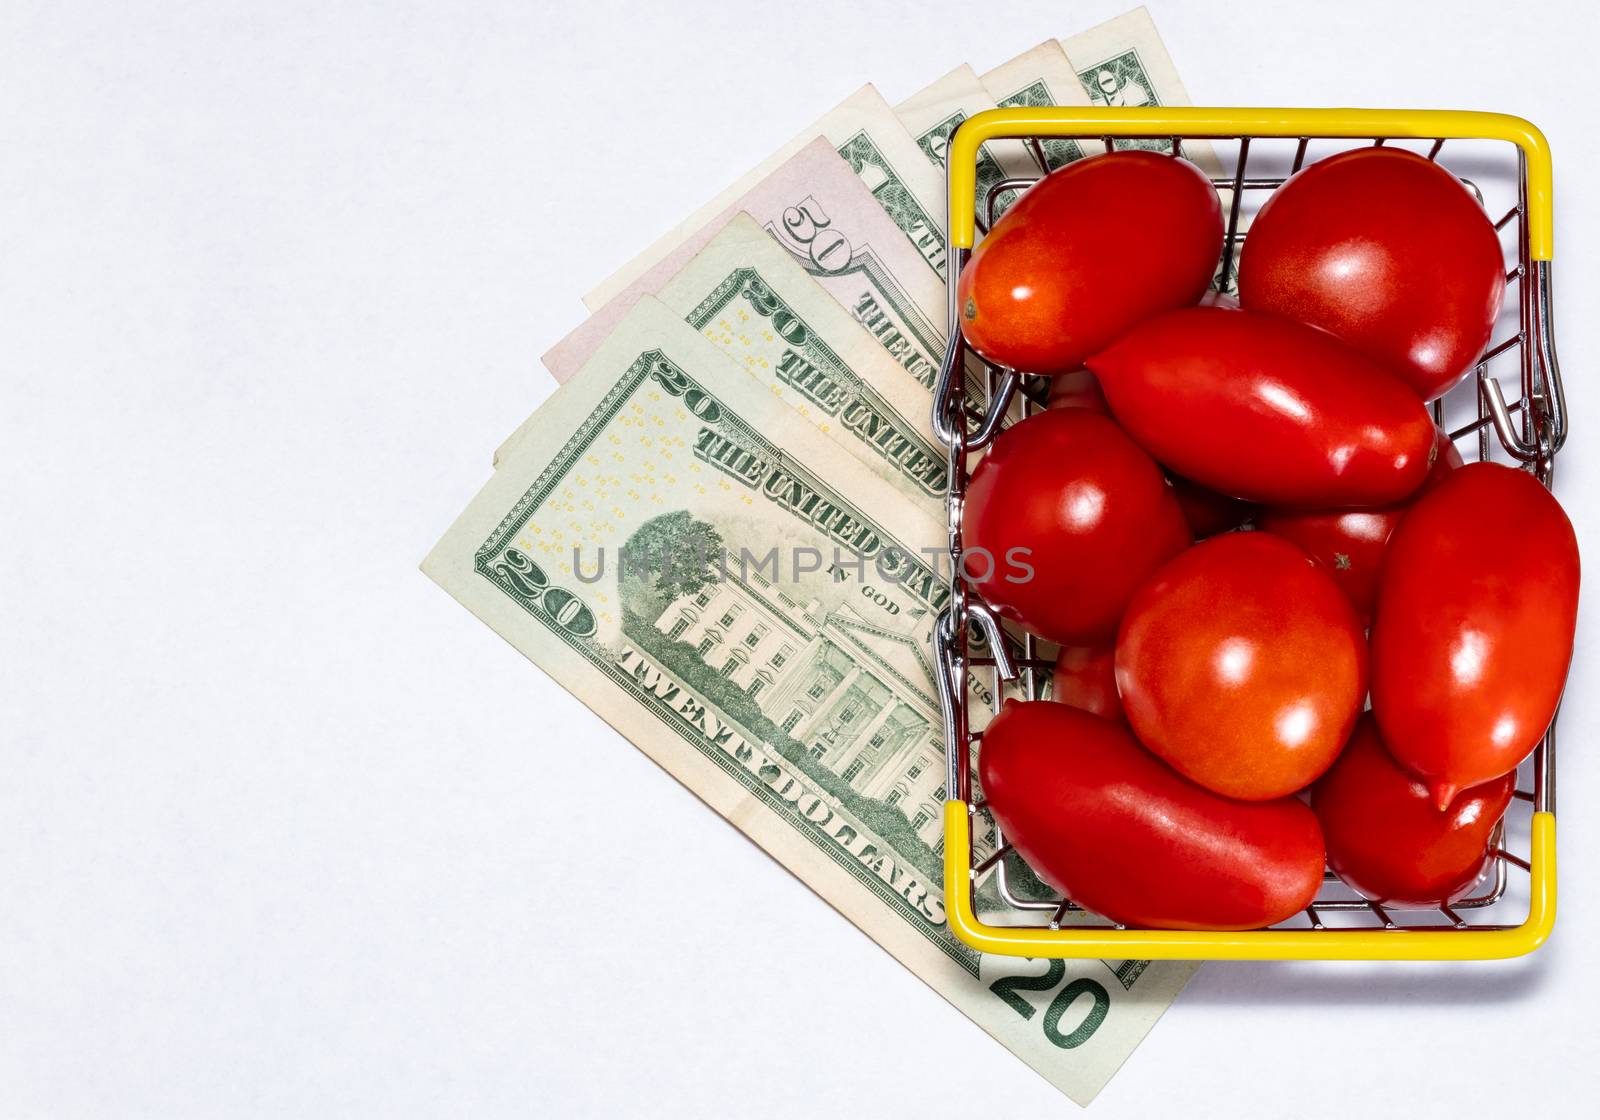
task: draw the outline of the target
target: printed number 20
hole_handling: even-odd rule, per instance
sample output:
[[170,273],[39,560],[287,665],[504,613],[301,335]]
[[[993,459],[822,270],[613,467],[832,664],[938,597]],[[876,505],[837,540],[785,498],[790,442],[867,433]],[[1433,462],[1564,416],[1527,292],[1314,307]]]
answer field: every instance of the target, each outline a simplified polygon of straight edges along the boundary
[[[1050,1043],[1064,1049],[1076,1048],[1088,1040],[1105,1020],[1110,1010],[1110,998],[1106,989],[1092,978],[1080,977],[1063,986],[1047,1007],[1042,1023],[1043,1032]],[[990,984],[990,990],[1025,1019],[1032,1019],[1037,1009],[1021,992],[1043,992],[1053,990],[1066,975],[1066,965],[1061,959],[1051,959],[1044,975],[1003,976]],[[1081,996],[1091,996],[1091,1006],[1077,1026],[1069,1032],[1062,1032],[1061,1021],[1067,1012]]]

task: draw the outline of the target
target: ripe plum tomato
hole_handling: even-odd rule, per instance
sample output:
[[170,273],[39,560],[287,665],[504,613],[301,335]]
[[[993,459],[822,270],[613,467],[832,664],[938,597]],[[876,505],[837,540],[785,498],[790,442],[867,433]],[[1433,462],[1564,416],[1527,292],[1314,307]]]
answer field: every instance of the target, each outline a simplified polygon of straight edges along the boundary
[[[1169,480],[1194,537],[1203,538],[1239,527],[1251,519],[1255,507],[1251,504],[1204,487],[1190,480],[1168,473]],[[1082,408],[1108,415],[1110,410],[1097,378],[1087,370],[1079,370],[1051,378],[1048,404],[1050,408]],[[1211,292],[1218,300],[1230,298]]]
[[1158,468],[1111,419],[1084,409],[1052,409],[1035,414],[1001,432],[971,475],[962,509],[963,572],[971,585],[1003,617],[1048,640],[1070,645],[1111,638],[1129,598],[1151,572],[1186,546],[1191,538],[1177,503]]
[[1510,772],[1534,749],[1553,718],[1567,677],[1573,645],[1580,577],[1579,549],[1571,523],[1552,495],[1528,473],[1495,463],[1472,463],[1455,471],[1416,501],[1391,537],[1381,570],[1372,633],[1373,711],[1385,742],[1399,763],[1430,784],[1437,807],[1448,806],[1460,790]]
[[1114,646],[1108,644],[1101,646],[1074,646],[1060,648],[1052,677],[1051,699],[1115,722],[1121,722],[1125,720],[1116,686],[1114,667]]
[[1248,804],[1221,797],[1189,781],[1140,747],[1125,727],[1061,704],[1010,700],[986,728],[978,760],[983,794],[1007,839],[1045,881],[1081,905],[1118,922],[1139,927],[1199,930],[1239,930],[1275,924],[1304,909],[1321,886],[1324,864],[1323,838],[1313,812],[1296,798]]
[[1223,233],[1219,197],[1204,173],[1188,161],[1141,150],[1092,156],[1055,170],[1026,191],[980,241],[958,280],[962,333],[975,351],[993,363],[1027,373],[1056,374],[1071,371],[1141,319],[1158,312],[1195,303],[1208,286],[1218,262]]
[[[1403,502],[1375,508],[1337,511],[1264,510],[1256,518],[1256,527],[1296,543],[1323,566],[1350,598],[1364,624],[1370,623],[1375,600],[1380,566],[1388,540],[1405,513],[1416,500],[1415,496]],[[1438,436],[1435,463],[1419,494],[1464,463],[1450,438],[1441,432]]]
[[1240,259],[1239,290],[1244,308],[1272,313],[1325,329],[1396,372],[1424,401],[1440,396],[1464,377],[1488,343],[1503,300],[1505,265],[1497,233],[1478,202],[1450,172],[1416,154],[1399,149],[1367,147],[1319,161],[1294,176],[1268,199],[1252,224]]
[[1186,776],[1216,792],[1248,801],[1282,797],[1307,785],[1326,770],[1348,738],[1367,691],[1367,650],[1364,635],[1348,599],[1300,548],[1269,534],[1239,531],[1200,542],[1158,570],[1129,603],[1116,644],[1117,685],[1131,727],[1142,742]]
[[1169,312],[1140,324],[1115,344],[1088,360],[1119,423],[1145,450],[1170,469],[1209,488],[1250,501],[1302,508],[1336,508],[1384,504],[1405,498],[1421,485],[1431,465],[1436,428],[1421,401],[1398,378],[1325,332],[1264,314],[1200,307]]
[[1490,832],[1508,807],[1515,786],[1512,774],[1461,791],[1443,812],[1435,805],[1427,785],[1402,768],[1385,747],[1370,712],[1358,720],[1353,736],[1331,768],[1312,788],[1311,803],[1326,837],[1328,864],[1351,888],[1376,901],[1424,905],[1448,902],[1473,884],[1485,863]]

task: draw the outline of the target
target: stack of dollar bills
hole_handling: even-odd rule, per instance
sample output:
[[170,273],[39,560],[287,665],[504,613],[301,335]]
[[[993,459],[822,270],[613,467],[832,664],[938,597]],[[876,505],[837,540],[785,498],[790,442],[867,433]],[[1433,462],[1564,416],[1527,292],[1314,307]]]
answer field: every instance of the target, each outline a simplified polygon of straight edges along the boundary
[[[495,452],[495,473],[422,564],[430,577],[1018,1057],[1080,1104],[1093,1098],[1182,988],[1195,966],[1182,962],[1032,960],[978,955],[948,932],[942,901],[942,811],[946,770],[930,630],[946,598],[946,453],[930,432],[931,388],[945,348],[944,146],[962,120],[997,105],[1184,105],[1190,102],[1148,14],[1141,8],[1075,36],[1050,40],[982,74],[964,64],[896,105],[866,84],[584,297],[591,316],[543,357],[560,386]],[[1002,178],[1032,176],[1091,154],[1072,141],[989,144],[978,165],[979,197]]]

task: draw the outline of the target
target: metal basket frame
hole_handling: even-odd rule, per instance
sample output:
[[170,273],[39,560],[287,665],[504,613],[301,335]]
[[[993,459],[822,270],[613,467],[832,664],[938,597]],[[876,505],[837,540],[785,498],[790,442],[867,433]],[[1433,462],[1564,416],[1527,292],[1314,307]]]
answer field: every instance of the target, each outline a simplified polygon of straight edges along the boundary
[[[961,517],[971,455],[987,446],[1009,420],[1045,407],[1038,380],[983,362],[964,347],[956,284],[975,242],[975,158],[983,142],[1020,139],[1046,167],[1041,140],[1069,138],[1113,149],[1122,140],[1165,141],[1172,155],[1182,154],[1184,140],[1236,141],[1233,172],[1212,180],[1227,199],[1227,225],[1218,288],[1228,287],[1246,231],[1240,222],[1246,192],[1274,190],[1284,178],[1247,176],[1251,142],[1272,138],[1296,144],[1290,174],[1302,167],[1312,141],[1337,140],[1380,145],[1392,140],[1428,141],[1427,159],[1438,160],[1448,140],[1498,140],[1517,148],[1518,200],[1494,225],[1517,223],[1516,247],[1505,281],[1517,290],[1517,331],[1489,345],[1465,385],[1475,385],[1476,418],[1449,433],[1453,441],[1476,435],[1477,458],[1489,459],[1495,446],[1550,487],[1555,459],[1566,438],[1567,414],[1554,342],[1551,305],[1551,173],[1548,147],[1539,131],[1525,120],[1497,114],[1438,111],[1146,108],[1134,109],[1030,108],[984,112],[961,124],[948,149],[947,309],[949,344],[934,390],[933,429],[948,450],[950,602],[935,628],[935,651],[947,760],[944,861],[945,901],[951,929],[962,941],[985,952],[1014,956],[1174,959],[1489,959],[1527,954],[1547,939],[1555,914],[1555,722],[1521,770],[1513,806],[1531,806],[1525,854],[1518,853],[1503,820],[1493,831],[1489,863],[1472,896],[1433,908],[1379,903],[1355,896],[1329,872],[1319,897],[1297,918],[1269,929],[1233,932],[1128,929],[1088,914],[1067,899],[1026,898],[1012,886],[1007,864],[1018,858],[974,792],[973,746],[983,734],[970,726],[969,683],[975,673],[987,681],[996,713],[1007,694],[1038,698],[1053,666],[1032,636],[1012,637],[961,577]],[[1499,921],[1513,873],[1526,875],[1528,906],[1521,921]],[[1000,925],[978,916],[978,888],[991,877],[1005,909]],[[998,199],[1035,182],[1037,177],[998,182],[984,199],[991,224]],[[984,816],[993,824],[993,850],[978,858],[972,838]],[[1509,405],[1497,371],[1515,362],[1519,391]],[[969,396],[966,373],[979,366],[986,391],[980,399]],[[1435,421],[1444,424],[1444,400],[1433,405]]]

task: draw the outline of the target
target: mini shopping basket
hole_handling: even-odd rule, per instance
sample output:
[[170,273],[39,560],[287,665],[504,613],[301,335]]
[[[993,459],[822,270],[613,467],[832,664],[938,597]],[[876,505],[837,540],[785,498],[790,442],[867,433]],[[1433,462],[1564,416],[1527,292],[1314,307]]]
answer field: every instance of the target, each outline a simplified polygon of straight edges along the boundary
[[[1182,154],[1184,141],[1234,147],[1233,171],[1214,177],[1229,214],[1218,288],[1228,289],[1247,229],[1248,199],[1262,199],[1322,148],[1398,143],[1450,168],[1484,201],[1477,179],[1503,168],[1516,200],[1495,223],[1500,231],[1515,223],[1515,248],[1507,250],[1506,284],[1516,290],[1515,327],[1503,327],[1463,386],[1449,395],[1450,407],[1471,410],[1449,433],[1454,440],[1473,439],[1478,459],[1497,454],[1532,471],[1548,488],[1566,433],[1566,414],[1551,325],[1552,169],[1546,140],[1530,122],[1506,115],[1447,111],[1161,108],[1027,108],[986,111],[961,124],[948,149],[948,348],[935,389],[932,424],[949,453],[950,603],[936,627],[935,646],[948,766],[944,820],[945,901],[951,930],[964,942],[986,953],[1037,958],[1468,960],[1513,957],[1542,945],[1553,925],[1556,901],[1554,722],[1520,772],[1513,808],[1492,836],[1490,861],[1472,894],[1448,905],[1421,908],[1377,903],[1356,896],[1329,874],[1316,900],[1295,919],[1263,931],[1211,932],[1129,929],[1084,912],[1070,901],[1024,889],[1025,872],[975,789],[970,684],[987,693],[996,712],[1006,697],[1038,698],[1052,668],[1031,637],[1014,640],[960,577],[961,517],[970,454],[990,444],[1008,418],[1043,408],[1044,392],[1035,379],[978,362],[963,346],[956,297],[957,279],[974,245],[976,160],[984,142],[1021,141],[1048,167],[1045,141],[1078,143],[1080,150],[1135,144]],[[990,187],[984,205],[991,223],[999,200],[1035,180],[1010,179]],[[1246,174],[1253,157],[1258,166],[1276,157],[1273,173]],[[980,915],[980,896],[992,882],[996,903]],[[1435,421],[1447,425],[1446,400],[1434,404]],[[1510,403],[1501,377],[1518,385]],[[975,836],[988,851],[976,859]]]

